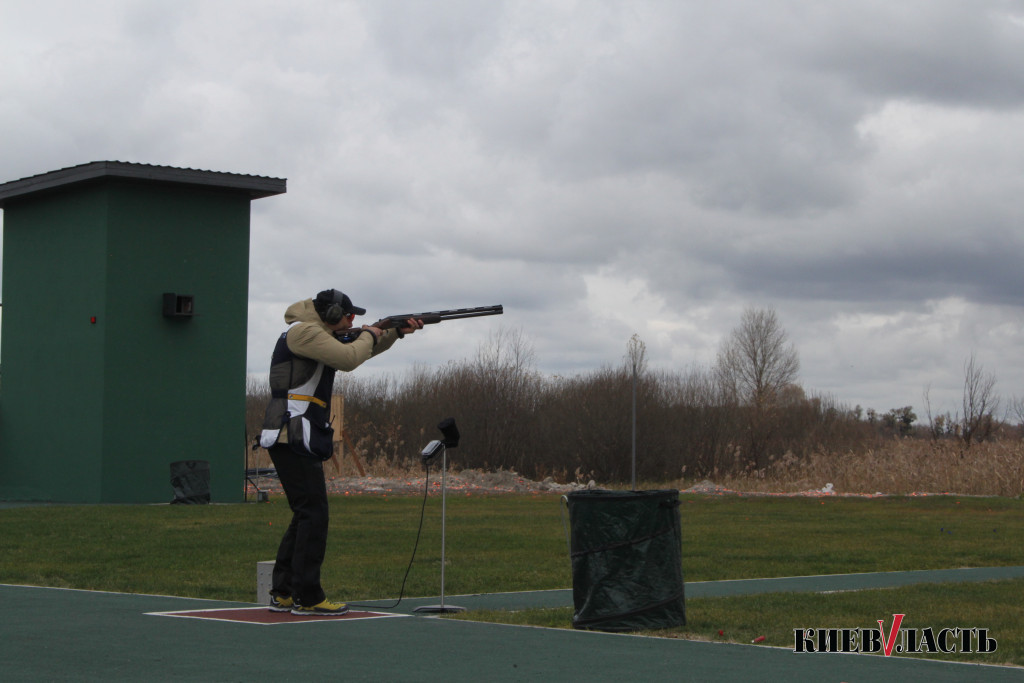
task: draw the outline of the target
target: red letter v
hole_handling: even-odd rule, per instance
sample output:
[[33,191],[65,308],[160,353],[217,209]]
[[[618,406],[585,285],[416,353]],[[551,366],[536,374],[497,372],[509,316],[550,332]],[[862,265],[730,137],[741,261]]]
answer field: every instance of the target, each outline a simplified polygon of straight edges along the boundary
[[[892,627],[889,634],[886,638],[883,646],[884,656],[888,657],[892,653],[899,630],[904,614],[894,614]],[[884,635],[884,624],[883,620],[877,620],[881,631]]]

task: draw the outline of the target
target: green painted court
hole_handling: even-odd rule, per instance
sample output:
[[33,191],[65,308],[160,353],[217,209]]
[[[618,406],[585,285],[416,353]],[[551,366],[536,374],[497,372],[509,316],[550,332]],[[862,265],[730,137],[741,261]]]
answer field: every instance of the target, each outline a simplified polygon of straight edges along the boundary
[[[0,650],[4,681],[197,680],[207,681],[359,679],[381,681],[485,680],[490,681],[622,681],[663,679],[717,681],[851,681],[855,680],[946,681],[1024,681],[1024,669],[875,655],[835,654],[798,654],[789,649],[749,645],[686,641],[580,631],[499,625],[414,614],[415,607],[438,604],[438,597],[404,599],[396,610],[383,608],[394,601],[361,602],[348,618],[268,618],[266,610],[254,604],[23,586],[0,585],[5,617],[0,623]],[[737,595],[783,591],[853,590],[924,583],[980,581],[1024,576],[1024,566],[801,577],[754,580],[686,583],[687,597]],[[447,596],[444,604],[476,609],[572,606],[571,589],[534,592]]]

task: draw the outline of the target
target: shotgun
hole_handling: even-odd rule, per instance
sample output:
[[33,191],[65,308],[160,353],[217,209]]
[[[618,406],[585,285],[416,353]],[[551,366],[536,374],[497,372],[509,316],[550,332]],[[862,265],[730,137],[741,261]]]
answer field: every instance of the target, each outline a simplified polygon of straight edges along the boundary
[[[498,305],[457,309],[387,316],[370,325],[382,330],[401,327],[410,319],[421,321],[424,325],[435,324],[450,320],[503,314],[503,305]],[[336,335],[339,340],[347,343],[352,341],[358,336],[362,328],[355,328],[350,330],[346,330]]]

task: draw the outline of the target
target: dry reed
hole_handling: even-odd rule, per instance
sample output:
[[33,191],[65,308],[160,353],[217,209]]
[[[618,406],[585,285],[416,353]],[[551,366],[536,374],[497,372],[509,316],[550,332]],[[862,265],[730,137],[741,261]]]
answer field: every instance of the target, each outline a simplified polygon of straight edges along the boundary
[[968,495],[1015,497],[1024,495],[1024,440],[1005,440],[979,443],[965,449],[962,441],[948,440],[895,439],[861,453],[814,453],[802,459],[788,453],[776,459],[765,469],[711,478],[716,483],[731,489],[756,492],[794,492],[820,490],[831,483],[837,493],[897,494],[932,493],[954,493]]

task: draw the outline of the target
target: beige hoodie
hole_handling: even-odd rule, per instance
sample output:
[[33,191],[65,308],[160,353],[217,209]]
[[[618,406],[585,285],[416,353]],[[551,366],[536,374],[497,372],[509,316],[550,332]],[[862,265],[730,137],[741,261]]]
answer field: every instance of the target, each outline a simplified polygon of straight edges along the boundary
[[287,346],[294,354],[317,361],[340,371],[351,371],[370,358],[389,349],[399,337],[395,329],[386,330],[375,345],[373,334],[366,332],[350,343],[344,343],[336,339],[328,327],[320,318],[314,307],[312,298],[289,305],[285,313],[285,321],[290,324],[295,323],[287,332]]
[[[315,310],[312,298],[290,305],[285,314],[285,321],[292,325],[287,332],[287,344],[292,353],[341,371],[351,371],[370,358],[390,348],[398,338],[397,330],[387,330],[375,344],[373,334],[365,331],[349,344],[337,340]],[[260,443],[268,449],[274,443],[288,443],[288,425],[279,423],[286,409],[284,405],[276,406],[273,398],[268,406]],[[280,414],[275,414],[274,410],[281,410]]]

